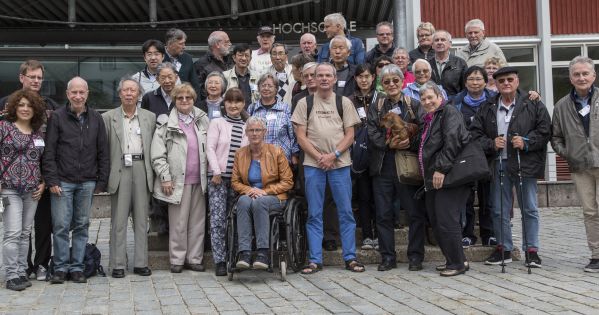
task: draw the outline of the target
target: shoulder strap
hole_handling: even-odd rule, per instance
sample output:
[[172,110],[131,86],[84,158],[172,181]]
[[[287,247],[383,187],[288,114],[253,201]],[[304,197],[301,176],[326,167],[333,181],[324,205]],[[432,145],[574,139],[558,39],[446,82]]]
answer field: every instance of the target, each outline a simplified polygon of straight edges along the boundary
[[313,108],[314,102],[314,95],[312,94],[313,95],[308,95],[306,98],[307,105],[307,109],[306,113],[307,113],[306,119],[309,120],[310,115]]
[[380,112],[384,104],[385,98],[386,97],[379,97],[377,101],[377,111]]
[[404,93],[404,103],[406,104],[408,111],[408,112],[413,120],[417,119],[413,111],[411,104],[411,99],[408,95],[407,97]]
[[341,119],[342,121],[343,119],[343,112],[342,95],[336,95],[336,104],[337,112]]

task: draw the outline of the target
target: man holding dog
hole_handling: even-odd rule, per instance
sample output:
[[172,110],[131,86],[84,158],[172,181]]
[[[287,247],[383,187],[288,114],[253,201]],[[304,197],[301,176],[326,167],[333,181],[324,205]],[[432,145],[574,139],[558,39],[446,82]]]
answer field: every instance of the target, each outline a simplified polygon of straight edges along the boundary
[[516,187],[518,202],[522,214],[523,226],[523,249],[526,257],[525,264],[530,267],[541,268],[541,260],[538,255],[539,245],[539,213],[537,207],[537,178],[543,177],[547,150],[547,143],[551,135],[551,120],[546,107],[542,102],[529,100],[527,92],[518,89],[519,83],[518,70],[513,67],[503,67],[492,75],[498,84],[499,94],[485,102],[475,115],[470,129],[475,140],[479,141],[485,152],[493,172],[491,183],[492,218],[495,235],[498,239],[498,248],[484,263],[491,265],[498,265],[512,262],[511,253],[513,247],[510,220],[510,210],[513,200],[512,187]]

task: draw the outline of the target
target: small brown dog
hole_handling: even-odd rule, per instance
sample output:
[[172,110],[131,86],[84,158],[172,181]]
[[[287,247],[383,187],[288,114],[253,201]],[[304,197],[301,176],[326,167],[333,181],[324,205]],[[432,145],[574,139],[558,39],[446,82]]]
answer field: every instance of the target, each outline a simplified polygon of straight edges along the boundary
[[393,137],[398,136],[400,141],[404,141],[404,140],[412,137],[418,133],[418,125],[411,123],[407,123],[398,115],[392,112],[389,112],[381,118],[380,125],[386,128],[392,132],[388,133],[386,144],[390,142]]

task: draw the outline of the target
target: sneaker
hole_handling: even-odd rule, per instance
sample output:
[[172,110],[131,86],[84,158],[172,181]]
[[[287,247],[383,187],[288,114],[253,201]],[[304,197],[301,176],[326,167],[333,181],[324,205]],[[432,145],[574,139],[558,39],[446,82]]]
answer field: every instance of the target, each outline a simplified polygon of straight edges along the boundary
[[378,251],[379,249],[379,245],[378,238],[375,238],[373,241],[373,243],[374,249]]
[[362,243],[361,249],[364,250],[370,250],[374,249],[374,241],[370,238],[365,238]]
[[241,269],[249,269],[251,262],[251,256],[249,251],[244,251],[240,253],[240,257],[236,264],[236,268]]
[[83,273],[83,272],[80,271],[70,272],[71,280],[72,282],[77,283],[87,283],[87,280]]
[[270,265],[269,260],[268,253],[261,252],[259,253],[258,253],[253,263],[252,267],[255,269],[264,270],[268,269],[269,265]]
[[19,277],[21,281],[25,286],[26,287],[31,287],[32,285],[32,284],[29,280],[27,276],[21,276]]
[[[501,249],[497,248],[485,261],[485,265],[501,265],[502,261]],[[504,251],[503,261],[507,264],[512,262],[511,253],[510,251]]]
[[462,247],[464,248],[468,248],[473,245],[473,241],[472,239],[468,237],[464,237],[462,240]]
[[6,289],[12,290],[15,291],[21,291],[25,289],[26,287],[24,283],[23,284],[20,278],[14,278],[12,279],[11,279],[6,282]]
[[584,271],[587,272],[594,273],[598,273],[599,271],[599,259],[590,259],[590,262],[584,267]]
[[46,281],[47,271],[45,267],[40,265],[36,273],[36,279],[39,281]]
[[526,256],[527,256],[525,262],[525,266],[529,266],[532,268],[541,268],[542,266],[540,257],[539,257],[537,252],[528,252]]
[[497,239],[494,237],[490,237],[490,238],[485,241],[487,242],[483,242],[483,246],[497,246],[498,244]]

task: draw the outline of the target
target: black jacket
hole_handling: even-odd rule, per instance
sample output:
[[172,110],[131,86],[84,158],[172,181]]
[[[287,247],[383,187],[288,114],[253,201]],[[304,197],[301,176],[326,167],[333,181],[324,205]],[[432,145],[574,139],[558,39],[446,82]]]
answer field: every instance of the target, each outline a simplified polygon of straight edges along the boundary
[[48,122],[42,168],[45,181],[48,187],[60,185],[60,181],[78,184],[87,181],[96,181],[96,190],[105,191],[109,175],[110,166],[108,142],[104,123],[100,114],[86,105],[86,112],[80,114],[85,118],[82,124],[70,109],[70,105],[66,105],[54,111]]
[[[468,130],[470,130],[470,126],[472,122],[477,111],[481,108],[483,104],[478,107],[471,107],[467,105],[464,101],[465,96],[466,96],[468,91],[465,88],[463,91],[454,96],[452,101],[452,105],[456,107],[463,115],[465,124]],[[496,92],[485,88],[482,92],[486,95],[486,99],[489,99],[493,97],[497,94]]]
[[[508,128],[508,140],[515,134],[528,138],[527,148],[520,153],[522,172],[522,177],[535,178],[544,178],[544,173],[547,148],[547,144],[551,137],[551,120],[545,105],[541,102],[529,100],[527,92],[520,89],[517,93],[515,106]],[[500,95],[499,94],[483,103],[475,116],[470,128],[475,140],[479,141],[492,167],[498,155],[494,145],[494,139],[498,136],[497,127],[497,116],[498,104]],[[517,176],[518,169],[516,151],[508,142],[507,149],[508,160],[507,167],[508,176]]]
[[161,87],[156,89],[156,90],[146,93],[142,98],[141,104],[141,108],[148,110],[154,113],[157,117],[163,114],[169,115],[170,111],[174,106],[174,99],[171,104],[167,104],[163,96]]
[[466,62],[462,58],[450,55],[446,65],[445,66],[442,73],[439,73],[437,66],[435,57],[429,60],[432,70],[431,80],[440,85],[444,88],[450,100],[452,100],[454,96],[463,90],[465,86],[464,76],[468,67]]
[[456,157],[470,140],[470,134],[466,128],[461,114],[454,106],[448,105],[444,105],[437,109],[426,136],[422,151],[422,159],[424,170],[424,177],[426,189],[428,190],[432,189],[432,178],[435,170],[446,175],[450,172],[454,164]]
[[[178,72],[178,75],[181,81],[190,83],[194,88],[198,96],[201,90],[199,83],[198,77],[194,70],[193,59],[191,55],[183,51],[176,59],[182,64]],[[173,62],[167,52],[164,56],[163,62]]]
[[[194,64],[194,69],[198,79],[198,83],[200,88],[198,96],[199,100],[204,100],[207,96],[207,92],[205,86],[205,82],[208,75],[209,74],[214,71],[221,73],[232,68],[232,61],[229,56],[225,56],[222,61],[216,58],[212,53],[213,52],[208,51],[205,55],[198,59]],[[222,88],[225,90],[225,87]]]
[[[354,94],[356,83],[354,78],[357,65],[348,63],[348,70],[347,79],[345,83],[345,85],[342,89],[339,86],[339,81],[337,81],[337,84],[335,90],[336,94],[340,94],[349,98]],[[342,93],[338,93],[337,89],[340,89]]]
[[[389,99],[380,96],[384,101],[380,111],[378,109],[378,99],[368,107],[367,116],[368,140],[368,150],[370,162],[369,172],[371,176],[376,176],[380,175],[385,154],[394,154],[395,150],[389,149],[386,143],[386,128],[380,126],[380,119],[394,107]],[[418,100],[412,99],[410,103],[414,114],[417,116],[413,120],[408,112],[408,108],[404,101],[404,94],[399,103],[401,111],[401,115],[404,121],[417,124],[421,127],[424,113]],[[410,151],[416,152],[418,148],[418,134],[410,140]]]
[[384,53],[379,50],[379,44],[376,44],[373,48],[366,53],[365,59],[365,63],[368,63],[372,65],[375,60],[384,55],[388,56],[388,57],[392,58],[394,50],[396,49],[395,45],[391,45],[393,46]]

